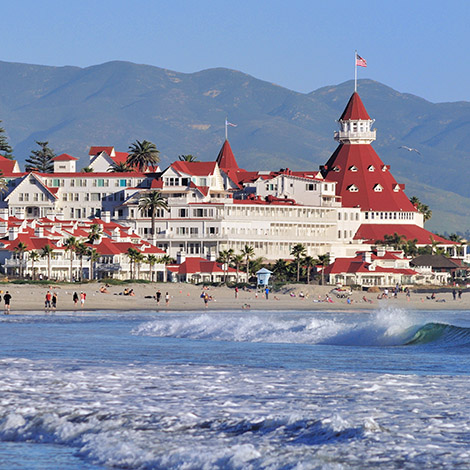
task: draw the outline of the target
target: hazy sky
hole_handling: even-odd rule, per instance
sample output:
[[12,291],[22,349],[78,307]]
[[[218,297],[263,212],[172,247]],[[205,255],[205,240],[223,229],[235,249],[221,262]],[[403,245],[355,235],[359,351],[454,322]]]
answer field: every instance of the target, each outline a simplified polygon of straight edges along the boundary
[[296,91],[307,92],[354,78],[354,49],[368,61],[368,69],[359,69],[359,78],[369,78],[383,83],[399,91],[412,93],[434,102],[463,100],[470,101],[470,64],[469,57],[470,1],[402,0],[283,0],[217,0],[130,0],[19,0],[2,2],[1,52],[0,60],[56,66],[73,65],[84,67],[114,60],[122,60],[152,65],[181,72],[191,72],[214,67],[225,67],[238,70]]

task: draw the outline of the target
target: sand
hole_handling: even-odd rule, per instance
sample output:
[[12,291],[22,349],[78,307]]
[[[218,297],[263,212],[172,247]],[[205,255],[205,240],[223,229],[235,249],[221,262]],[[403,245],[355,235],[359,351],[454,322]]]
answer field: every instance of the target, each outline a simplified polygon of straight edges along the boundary
[[[352,292],[350,303],[331,294],[333,303],[323,301],[328,293],[332,290],[332,286],[307,286],[298,284],[285,287],[280,292],[271,292],[268,299],[260,292],[240,290],[236,299],[234,289],[225,287],[210,287],[206,291],[213,299],[207,303],[207,311],[242,310],[332,310],[355,310],[359,311],[383,308],[402,308],[408,310],[470,310],[470,292],[464,292],[461,299],[454,300],[450,292],[437,295],[437,301],[427,299],[428,294],[412,293],[409,300],[404,293],[397,294],[399,298],[377,299],[377,294],[358,292]],[[201,287],[188,284],[157,283],[153,284],[130,284],[123,286],[110,286],[107,293],[100,293],[101,282],[88,284],[63,284],[59,286],[52,285],[50,290],[58,294],[57,311],[95,311],[106,310],[127,312],[131,310],[162,311],[200,311],[205,309],[204,301],[200,296],[202,291]],[[8,290],[12,296],[11,305],[11,313],[16,314],[36,312],[43,312],[47,287],[34,285],[1,284],[1,296]],[[72,297],[74,292],[80,294],[81,290],[87,294],[84,306],[74,304]],[[162,299],[159,306],[153,297],[158,289],[162,292]],[[134,289],[135,296],[122,295],[125,288]],[[171,297],[167,306],[164,298],[167,291]],[[301,291],[305,294],[305,298],[298,297]],[[1,313],[4,304],[2,300],[0,307]],[[364,296],[372,302],[363,301]]]

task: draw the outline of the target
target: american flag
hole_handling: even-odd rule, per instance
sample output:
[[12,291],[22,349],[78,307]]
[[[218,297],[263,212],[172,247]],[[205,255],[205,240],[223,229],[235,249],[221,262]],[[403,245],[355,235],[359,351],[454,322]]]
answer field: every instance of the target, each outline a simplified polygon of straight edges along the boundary
[[357,54],[356,55],[356,66],[367,67],[367,61],[363,58]]
[[237,127],[237,124],[232,124],[234,123],[229,122],[226,120],[225,122],[226,126]]

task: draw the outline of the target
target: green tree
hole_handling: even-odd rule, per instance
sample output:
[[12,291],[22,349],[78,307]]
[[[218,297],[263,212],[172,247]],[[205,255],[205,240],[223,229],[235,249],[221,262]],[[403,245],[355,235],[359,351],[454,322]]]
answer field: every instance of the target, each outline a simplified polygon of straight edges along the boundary
[[88,166],[89,167],[83,167],[81,171],[85,173],[93,173],[94,171],[94,169],[93,168]]
[[299,243],[292,247],[290,254],[293,256],[295,261],[297,265],[297,282],[301,281],[300,280],[300,267],[302,258],[306,255],[306,249],[304,245]]
[[[11,160],[14,158],[12,154],[12,148],[8,143],[8,142],[5,129],[2,127],[0,127],[0,155],[1,155]],[[2,122],[0,119],[0,123]]]
[[127,166],[131,168],[136,168],[140,171],[143,171],[149,167],[153,167],[157,165],[160,160],[159,153],[154,143],[145,140],[141,142],[137,140],[137,141],[129,146],[129,154],[126,161]]
[[31,151],[31,156],[25,160],[26,166],[25,165],[26,171],[31,171],[35,170],[44,173],[53,173],[54,167],[52,160],[55,156],[53,150],[48,147],[48,142],[35,141],[40,146],[40,150],[35,150]]
[[14,252],[18,255],[19,265],[19,274],[22,279],[24,276],[24,266],[25,252],[26,252],[28,248],[26,244],[20,241],[14,248]]
[[152,282],[154,282],[154,268],[153,270],[154,265],[158,262],[158,257],[152,254],[148,254],[150,255],[147,255],[146,261],[149,266],[149,280]]
[[323,255],[319,255],[318,259],[319,263],[322,267],[321,274],[321,278],[322,286],[325,285],[325,277],[324,273],[325,269],[330,263],[330,257],[329,253],[327,253]]
[[235,266],[236,272],[236,282],[238,285],[239,279],[239,273],[240,267],[244,261],[244,259],[245,259],[243,254],[239,254],[235,255],[235,253],[232,257],[232,261]]
[[51,261],[53,250],[53,248],[48,244],[46,244],[42,249],[41,253],[41,257],[46,258],[47,258],[48,272],[48,279],[51,279]]
[[186,155],[181,155],[178,157],[180,161],[191,162],[196,162],[198,161],[197,157],[194,156],[190,154]]
[[175,260],[168,255],[166,254],[159,258],[158,262],[164,265],[164,282],[167,282],[167,271],[166,267],[168,264],[172,264],[174,261]]
[[94,243],[95,241],[99,241],[103,235],[103,231],[100,225],[95,223],[91,224],[87,240],[90,243]]
[[151,221],[151,231],[152,239],[155,235],[155,225],[157,209],[163,209],[168,211],[168,204],[167,199],[163,197],[161,193],[157,191],[148,191],[141,196],[139,200],[139,208],[142,212],[146,211],[146,212],[150,213]]
[[402,249],[403,241],[406,237],[404,235],[400,235],[396,232],[395,231],[393,235],[385,234],[383,240],[377,240],[376,242],[377,244],[391,247],[396,250]]
[[224,281],[225,285],[227,283],[227,279],[229,263],[233,260],[232,259],[234,252],[232,249],[224,250],[223,250],[219,252],[219,255],[216,261],[223,264],[224,276]]
[[275,263],[273,267],[273,271],[276,275],[277,279],[278,279],[283,281],[287,279],[287,274],[288,274],[287,270],[288,264],[285,259],[278,259]]
[[416,238],[412,240],[408,240],[402,245],[401,249],[404,251],[405,256],[410,257],[416,256],[418,254],[418,250],[417,245],[418,240]]
[[72,282],[73,278],[73,265],[74,253],[76,250],[78,246],[79,242],[76,237],[72,236],[71,236],[65,240],[64,245],[65,251],[70,253],[70,266],[69,281]]
[[101,255],[100,254],[96,249],[92,247],[88,247],[88,251],[87,254],[89,261],[90,265],[89,266],[89,279],[92,280],[94,279],[94,266],[96,262],[97,261],[98,261]]
[[89,248],[86,244],[82,242],[78,242],[76,247],[75,252],[78,257],[80,261],[80,265],[79,278],[81,282],[83,279],[83,258],[88,255]]
[[250,276],[250,259],[254,258],[255,252],[255,251],[253,247],[248,245],[245,245],[241,251],[241,252],[244,257],[246,261],[246,266],[247,282],[249,282]]
[[418,211],[419,212],[423,214],[424,223],[425,222],[431,219],[432,215],[432,210],[430,210],[429,206],[425,204],[424,204],[415,196],[414,196],[410,198],[410,202],[415,206]]
[[39,260],[40,256],[40,255],[37,251],[33,250],[29,252],[29,260],[31,261],[32,279],[34,280],[36,279],[35,268],[35,263]]
[[252,260],[251,265],[252,272],[255,273],[260,269],[263,267],[265,260],[263,257],[259,257]]
[[129,247],[126,253],[129,259],[130,263],[130,270],[131,280],[133,280],[135,276],[135,270],[136,260],[138,256],[141,253],[137,249],[133,247]]
[[133,169],[128,167],[127,163],[123,162],[116,162],[106,171],[116,173],[132,172],[134,170]]
[[311,268],[316,264],[316,260],[313,257],[309,256],[305,256],[302,261],[306,269],[307,277],[307,284],[310,284],[310,280]]

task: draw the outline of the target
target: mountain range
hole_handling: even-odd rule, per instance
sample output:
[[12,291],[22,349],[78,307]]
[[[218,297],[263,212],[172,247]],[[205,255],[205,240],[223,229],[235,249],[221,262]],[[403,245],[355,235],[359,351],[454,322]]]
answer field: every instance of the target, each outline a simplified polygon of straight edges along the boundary
[[[16,158],[23,167],[24,161],[37,146],[35,140],[47,141],[56,153],[68,153],[80,159],[79,168],[87,165],[89,147],[93,145],[113,146],[120,151],[126,151],[132,142],[145,139],[154,142],[161,153],[161,167],[167,165],[183,154],[192,154],[203,160],[214,160],[224,140],[225,118],[238,126],[229,128],[229,139],[239,165],[247,170],[284,168],[312,170],[325,163],[338,144],[332,139],[338,120],[354,88],[353,81],[324,87],[309,93],[299,93],[234,70],[219,68],[186,74],[151,66],[116,61],[89,67],[55,67],[5,62],[0,62],[0,116]],[[427,224],[428,229],[440,232],[470,232],[470,186],[467,181],[469,154],[466,141],[470,131],[470,102],[432,103],[414,95],[399,92],[383,84],[370,80],[359,80],[358,91],[377,129],[377,140],[373,145],[385,163],[391,165],[391,170],[398,182],[405,183],[408,196],[416,196],[433,210],[433,217]],[[419,150],[409,152],[403,146]]]

